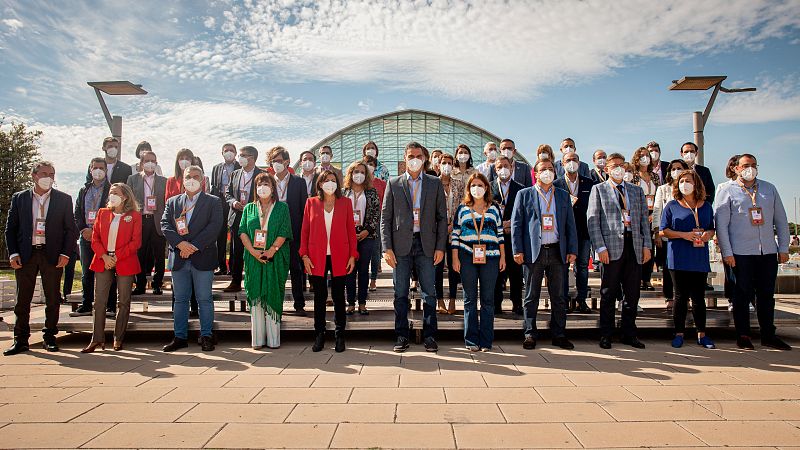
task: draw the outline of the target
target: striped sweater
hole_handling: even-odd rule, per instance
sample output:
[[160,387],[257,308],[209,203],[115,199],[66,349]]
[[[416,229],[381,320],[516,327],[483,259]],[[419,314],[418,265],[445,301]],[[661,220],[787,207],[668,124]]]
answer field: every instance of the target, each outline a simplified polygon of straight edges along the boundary
[[[451,245],[454,247],[472,254],[472,244],[486,244],[486,254],[487,258],[500,258],[500,245],[504,244],[502,228],[502,217],[498,207],[494,205],[490,206],[486,212],[482,231],[479,239],[476,225],[480,227],[481,219],[481,215],[475,212],[468,206],[461,204],[456,211],[453,222],[453,230],[451,234]],[[472,219],[474,213],[475,223]]]

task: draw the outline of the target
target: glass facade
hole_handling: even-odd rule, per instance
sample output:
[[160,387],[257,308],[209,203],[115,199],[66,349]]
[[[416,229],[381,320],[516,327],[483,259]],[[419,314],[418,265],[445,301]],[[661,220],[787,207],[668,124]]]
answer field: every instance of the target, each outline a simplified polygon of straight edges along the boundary
[[403,151],[406,144],[412,141],[419,142],[429,150],[440,149],[447,153],[453,154],[457,145],[465,144],[471,149],[474,166],[484,161],[483,148],[486,142],[492,141],[499,145],[500,138],[492,133],[460,120],[429,112],[414,110],[404,110],[371,118],[345,128],[323,140],[309,150],[316,152],[322,145],[329,145],[334,153],[333,164],[339,167],[346,167],[353,161],[361,158],[363,145],[369,141],[375,141],[379,150],[378,158],[394,176],[398,173],[399,162],[403,161]]

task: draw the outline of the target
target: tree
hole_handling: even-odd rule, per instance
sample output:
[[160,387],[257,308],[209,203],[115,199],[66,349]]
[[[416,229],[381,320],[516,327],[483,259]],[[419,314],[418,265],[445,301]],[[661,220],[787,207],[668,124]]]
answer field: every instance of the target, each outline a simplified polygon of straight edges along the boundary
[[[11,121],[9,130],[4,130],[4,119],[0,119],[0,223],[4,229],[12,195],[16,192],[29,188],[31,184],[31,171],[34,163],[40,159],[39,142],[42,132],[38,130],[29,131],[24,124]],[[0,233],[0,264],[8,264],[8,256],[4,233]]]

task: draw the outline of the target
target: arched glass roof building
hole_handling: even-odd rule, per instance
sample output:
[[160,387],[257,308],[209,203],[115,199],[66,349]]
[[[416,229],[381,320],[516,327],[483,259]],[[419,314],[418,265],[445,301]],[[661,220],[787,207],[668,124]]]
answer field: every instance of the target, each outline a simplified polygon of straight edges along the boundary
[[[351,125],[336,132],[323,139],[309,150],[316,153],[321,146],[329,145],[334,153],[333,164],[340,167],[346,167],[353,161],[362,157],[362,149],[365,143],[371,140],[377,144],[379,151],[379,159],[394,176],[398,173],[405,145],[412,141],[419,142],[431,151],[438,148],[451,155],[459,144],[466,144],[472,151],[473,164],[476,165],[484,161],[483,148],[486,142],[492,141],[499,145],[501,138],[486,130],[464,121],[452,117],[425,111],[410,109],[385,114],[369,118]],[[517,158],[523,158],[518,153]]]

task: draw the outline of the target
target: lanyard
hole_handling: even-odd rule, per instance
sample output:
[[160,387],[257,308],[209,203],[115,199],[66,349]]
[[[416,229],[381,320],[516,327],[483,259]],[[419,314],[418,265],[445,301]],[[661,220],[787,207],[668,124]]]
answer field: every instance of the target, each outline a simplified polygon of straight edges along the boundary
[[688,202],[684,200],[679,200],[678,203],[682,206],[690,210],[693,214],[696,226],[696,228],[700,228],[699,218],[698,213],[698,208],[696,203],[695,208],[692,208],[688,206]]
[[573,183],[569,180],[568,176],[565,175],[565,179],[567,183],[568,188],[570,192],[574,197],[578,197],[580,178],[576,176],[576,180],[574,184],[575,188],[573,192],[572,185]]
[[[153,195],[153,187],[152,183],[148,183],[147,178],[149,178],[145,175],[143,175],[143,181],[145,186],[146,186],[149,191],[151,196]],[[145,192],[145,196],[147,196],[147,192]]]
[[499,177],[497,181],[502,203],[505,207],[507,200],[507,192],[504,192],[502,184]]
[[241,181],[245,184],[243,185],[241,190],[247,191],[253,180],[253,174],[251,172],[250,179],[246,182],[243,181],[246,179],[246,172],[242,171],[242,177]]
[[549,214],[551,207],[551,203],[554,197],[554,192],[552,186],[549,192],[549,196],[547,197],[543,194],[539,186],[537,184],[536,188],[537,192],[542,199],[545,200],[546,205],[546,209],[545,212]]
[[[611,184],[612,188],[616,192],[620,194],[623,201],[623,209],[627,210],[627,203],[626,190],[623,188],[621,192],[617,187],[612,184],[610,179],[607,183]],[[622,186],[622,184],[621,184],[617,186]]]
[[412,208],[415,208],[417,198],[417,194],[420,190],[421,184],[421,173],[420,176],[415,182],[413,179],[409,180],[412,185],[410,191],[411,189],[412,201]]
[[186,214],[194,209],[196,205],[196,199],[195,202],[192,206],[187,209],[185,205],[180,216],[181,217],[186,217]]
[[43,196],[44,198],[42,202],[40,202],[38,197],[34,194],[33,196],[33,200],[39,205],[39,212],[37,215],[37,219],[44,219],[45,217],[45,210],[46,206],[49,202],[49,195]]
[[751,201],[753,207],[757,207],[757,203],[756,201],[758,189],[757,183],[753,185],[753,190],[752,195],[750,192],[746,187],[741,181],[742,180],[738,180],[737,182],[744,192],[750,197]]
[[471,209],[471,218],[474,226],[478,234],[478,244],[480,245],[481,241],[482,229],[483,231],[485,216],[485,210],[481,215],[481,219],[480,226],[477,225],[477,221],[475,219],[475,213],[478,212],[473,209]]
[[[283,181],[277,180],[277,176],[276,179],[276,186],[278,193],[279,200],[285,197],[286,192],[288,188],[289,174],[287,174],[284,179]],[[284,184],[284,188],[282,190],[281,188],[281,184]]]

